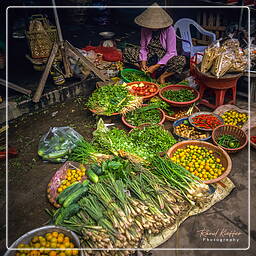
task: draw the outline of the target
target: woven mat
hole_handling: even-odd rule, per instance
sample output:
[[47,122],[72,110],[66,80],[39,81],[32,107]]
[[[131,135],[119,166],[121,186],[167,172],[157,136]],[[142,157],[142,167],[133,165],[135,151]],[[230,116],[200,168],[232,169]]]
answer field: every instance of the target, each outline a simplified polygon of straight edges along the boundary
[[220,183],[216,183],[215,188],[216,190],[211,200],[208,204],[204,205],[203,208],[196,207],[190,210],[187,215],[183,216],[178,223],[171,227],[166,229],[160,234],[149,238],[149,241],[145,241],[142,245],[141,248],[148,250],[155,248],[162,244],[172,237],[172,236],[177,230],[180,225],[190,216],[196,215],[198,214],[206,211],[213,206],[213,205],[227,197],[235,187],[234,183],[228,178],[226,178],[221,181],[224,186],[219,184]]

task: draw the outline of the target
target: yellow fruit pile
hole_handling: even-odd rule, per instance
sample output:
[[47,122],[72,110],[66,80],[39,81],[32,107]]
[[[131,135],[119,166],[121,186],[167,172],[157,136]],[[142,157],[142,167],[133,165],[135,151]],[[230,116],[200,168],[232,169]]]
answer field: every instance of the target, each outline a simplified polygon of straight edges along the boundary
[[220,159],[214,156],[214,152],[204,147],[194,146],[195,145],[190,145],[183,149],[177,149],[173,156],[171,160],[179,164],[185,168],[193,174],[198,177],[202,180],[204,181],[208,180],[215,179],[222,175],[225,169],[221,163]]
[[[29,244],[22,244],[22,243],[18,245],[19,251],[14,255],[17,256],[74,256],[79,255],[79,251],[77,249],[72,249],[73,247],[74,248],[74,244],[71,242],[69,237],[64,235],[63,233],[53,232],[51,233],[47,233],[46,235],[42,236],[34,236]],[[24,250],[25,248],[30,249],[28,248],[32,248],[32,250]],[[58,250],[52,250],[54,249],[60,249]],[[66,249],[70,249],[71,250],[64,250]]]
[[236,111],[231,111],[233,110],[225,112],[223,115],[220,116],[223,118],[225,124],[233,125],[241,128],[243,125],[248,119],[248,115],[245,113],[239,113]]
[[60,185],[57,190],[58,193],[60,193],[65,189],[72,184],[77,181],[80,181],[85,174],[85,168],[80,168],[82,169],[69,169],[67,170],[65,179],[62,180]]

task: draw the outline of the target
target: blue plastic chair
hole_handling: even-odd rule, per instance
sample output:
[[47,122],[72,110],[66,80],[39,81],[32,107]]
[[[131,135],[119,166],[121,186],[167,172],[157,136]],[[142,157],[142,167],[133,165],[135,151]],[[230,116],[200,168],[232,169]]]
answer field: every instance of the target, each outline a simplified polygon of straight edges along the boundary
[[[191,34],[190,30],[190,26],[192,25],[202,34],[208,36],[212,38],[212,42],[216,40],[216,35],[212,32],[210,32],[202,28],[198,23],[191,19],[187,18],[182,18],[176,22],[174,26],[176,33],[177,38],[181,40],[182,40],[182,44],[183,54],[187,56],[192,57],[198,52],[202,52],[208,47],[206,46],[193,46]],[[177,30],[179,30],[180,34],[181,37],[177,36]]]

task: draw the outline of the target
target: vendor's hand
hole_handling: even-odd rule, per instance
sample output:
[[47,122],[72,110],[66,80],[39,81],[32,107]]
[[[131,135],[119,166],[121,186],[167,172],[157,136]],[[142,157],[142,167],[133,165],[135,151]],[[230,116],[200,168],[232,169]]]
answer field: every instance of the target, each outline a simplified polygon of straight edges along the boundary
[[140,66],[141,70],[146,72],[148,69],[146,62],[147,61],[142,61],[140,64]]
[[157,64],[156,64],[154,65],[153,65],[149,67],[148,66],[147,72],[149,73],[153,73],[161,66]]

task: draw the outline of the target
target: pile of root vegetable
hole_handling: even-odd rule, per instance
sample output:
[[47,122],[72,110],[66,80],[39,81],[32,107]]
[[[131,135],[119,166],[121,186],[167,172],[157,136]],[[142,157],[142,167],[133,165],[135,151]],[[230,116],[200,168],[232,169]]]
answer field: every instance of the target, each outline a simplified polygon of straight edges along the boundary
[[[208,192],[208,186],[202,183],[182,167],[174,163],[168,158],[155,157],[151,164],[146,169],[143,165],[131,163],[133,162],[117,157],[115,159],[107,160],[108,166],[98,182],[91,183],[88,187],[88,191],[81,196],[77,202],[76,200],[66,208],[64,206],[56,211],[53,217],[56,223],[76,232],[80,236],[82,248],[139,248],[144,240],[160,233],[165,229],[174,225],[195,206],[199,206],[204,200],[210,200]],[[127,249],[117,252],[114,250],[97,251],[97,255],[129,255],[134,252]],[[95,251],[85,251],[89,255],[95,255]]]
[[[183,167],[175,163],[167,156],[160,157],[159,152],[167,150],[176,142],[172,135],[161,126],[147,126],[140,129],[134,129],[131,133],[127,134],[122,130],[115,128],[110,129],[105,127],[104,122],[100,120],[91,142],[83,140],[79,142],[70,156],[70,160],[86,165],[85,174],[88,178],[80,183],[76,181],[58,195],[57,201],[62,206],[52,214],[53,222],[57,225],[61,225],[79,234],[82,248],[104,248],[109,250],[98,250],[96,255],[129,255],[134,252],[130,248],[139,248],[143,242],[155,235],[159,235],[162,231],[170,227],[175,227],[179,220],[195,207],[200,207],[211,199],[207,185]],[[95,255],[95,251],[86,250],[86,255]],[[127,250],[122,250],[117,253],[113,248],[127,248]]]

